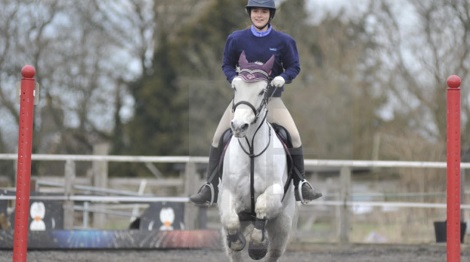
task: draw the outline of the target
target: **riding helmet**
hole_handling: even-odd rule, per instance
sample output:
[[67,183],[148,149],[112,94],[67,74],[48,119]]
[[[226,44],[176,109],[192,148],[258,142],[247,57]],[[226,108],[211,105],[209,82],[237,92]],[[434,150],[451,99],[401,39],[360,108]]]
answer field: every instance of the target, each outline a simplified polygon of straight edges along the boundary
[[246,6],[246,10],[249,16],[251,12],[251,9],[256,7],[259,8],[268,8],[270,11],[270,19],[273,19],[274,16],[276,11],[276,8],[274,0],[248,0],[248,2]]

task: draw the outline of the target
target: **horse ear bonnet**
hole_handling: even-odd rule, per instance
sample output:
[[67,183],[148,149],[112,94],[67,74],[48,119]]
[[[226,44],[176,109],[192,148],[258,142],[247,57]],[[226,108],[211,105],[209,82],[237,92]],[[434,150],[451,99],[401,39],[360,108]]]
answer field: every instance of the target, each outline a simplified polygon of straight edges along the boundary
[[238,64],[240,68],[239,76],[246,82],[268,81],[269,76],[274,63],[275,57],[274,55],[264,64],[257,62],[252,63],[248,62],[244,50],[240,55]]

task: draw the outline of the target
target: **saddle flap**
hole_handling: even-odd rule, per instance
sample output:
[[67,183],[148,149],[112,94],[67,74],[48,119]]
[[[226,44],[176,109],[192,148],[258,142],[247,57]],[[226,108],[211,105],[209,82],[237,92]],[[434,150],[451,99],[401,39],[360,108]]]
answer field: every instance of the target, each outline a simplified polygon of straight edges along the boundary
[[286,148],[292,148],[292,140],[290,135],[286,128],[278,124],[272,123],[271,124],[272,126],[279,139],[288,147]]

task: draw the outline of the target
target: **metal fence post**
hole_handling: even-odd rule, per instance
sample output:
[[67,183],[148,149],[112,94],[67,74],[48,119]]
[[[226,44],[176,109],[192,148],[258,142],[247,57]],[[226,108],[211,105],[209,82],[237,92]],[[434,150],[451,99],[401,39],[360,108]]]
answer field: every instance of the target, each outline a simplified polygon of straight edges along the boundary
[[15,262],[27,262],[28,231],[29,227],[30,182],[33,129],[34,107],[34,97],[35,81],[34,77],[36,72],[34,66],[26,65],[21,71],[22,75],[20,97],[20,115],[18,143],[18,153],[17,172],[16,191],[15,212],[13,260]]
[[447,234],[447,261],[458,262],[460,261],[461,254],[460,239],[460,207],[461,203],[460,194],[460,168],[461,160],[460,156],[461,152],[461,143],[460,139],[461,133],[461,116],[460,112],[461,108],[461,92],[460,88],[461,80],[457,75],[451,75],[447,80],[448,89],[447,90],[447,222],[446,226]]

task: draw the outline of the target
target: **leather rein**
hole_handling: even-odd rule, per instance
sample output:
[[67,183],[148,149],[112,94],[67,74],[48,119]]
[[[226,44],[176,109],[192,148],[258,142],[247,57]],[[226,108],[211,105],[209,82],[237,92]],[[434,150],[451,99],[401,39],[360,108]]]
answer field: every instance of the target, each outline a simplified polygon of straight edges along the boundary
[[[244,137],[249,149],[247,149],[242,145],[239,137],[238,142],[244,153],[250,157],[250,187],[251,209],[251,214],[252,218],[256,218],[255,207],[255,200],[254,177],[254,162],[255,158],[260,156],[266,152],[271,142],[272,127],[268,124],[268,131],[269,137],[268,142],[263,150],[256,154],[255,155],[254,148],[254,140],[256,135],[267,118],[268,111],[266,107],[266,112],[263,117],[256,130],[250,142],[246,136]],[[258,108],[256,108],[250,103],[246,101],[241,101],[235,104],[232,98],[232,112],[240,105],[246,105],[251,108],[251,109],[255,115],[255,118],[251,124],[257,123],[261,111],[265,108],[275,92],[276,86],[270,95],[268,92],[271,86],[269,83],[265,91],[266,92],[262,102]],[[288,187],[285,187],[284,197],[286,192]],[[287,181],[290,182],[289,178]]]

